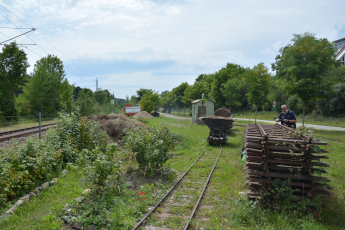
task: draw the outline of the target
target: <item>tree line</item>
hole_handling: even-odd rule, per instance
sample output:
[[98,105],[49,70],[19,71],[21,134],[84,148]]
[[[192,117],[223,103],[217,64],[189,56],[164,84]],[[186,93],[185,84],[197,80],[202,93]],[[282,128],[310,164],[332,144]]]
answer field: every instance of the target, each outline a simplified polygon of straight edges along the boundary
[[[272,66],[273,72],[269,72],[269,68],[262,63],[257,64],[252,68],[242,66],[235,63],[228,63],[224,67],[212,74],[200,74],[190,86],[186,81],[171,90],[159,93],[151,89],[138,89],[136,95],[128,96],[124,99],[118,99],[107,90],[100,90],[95,92],[86,88],[75,87],[68,82],[64,69],[63,63],[57,56],[49,55],[37,61],[31,74],[27,74],[28,62],[26,53],[14,43],[4,46],[0,55],[0,116],[12,116],[34,114],[41,112],[47,114],[62,111],[71,112],[78,106],[82,115],[91,115],[97,113],[103,113],[120,112],[125,104],[141,105],[142,109],[149,112],[157,111],[160,106],[166,110],[190,108],[193,101],[203,97],[215,101],[215,109],[223,106],[230,107],[232,111],[266,111],[271,109],[273,100],[276,100],[278,108],[284,103],[297,114],[310,114],[321,115],[325,117],[343,117],[345,113],[345,67],[335,60],[336,45],[326,39],[318,39],[315,34],[306,33],[293,35],[292,43],[280,49]],[[110,104],[111,100],[114,100],[114,104]]]
[[[244,67],[234,63],[227,63],[226,66],[211,74],[200,74],[195,80],[194,84],[190,85],[186,82],[182,83],[170,91],[163,91],[160,95],[152,90],[146,89],[141,89],[137,91],[137,95],[130,98],[132,102],[142,104],[141,100],[145,99],[146,92],[150,92],[152,98],[155,94],[155,103],[151,102],[151,108],[160,106],[168,110],[172,108],[179,109],[190,108],[192,101],[202,98],[202,95],[215,102],[215,109],[223,106],[230,107],[232,111],[264,111],[271,110],[273,100],[276,100],[279,109],[281,105],[285,104],[297,114],[310,114],[321,115],[327,117],[344,117],[345,111],[345,66],[340,66],[340,62],[334,59],[337,50],[335,44],[323,38],[318,40],[315,34],[307,33],[294,35],[291,44],[281,48],[272,66],[273,72],[269,72],[269,68],[262,63],[258,64],[252,68]],[[159,96],[159,102],[156,101]]]
[[[94,92],[90,89],[77,87],[71,85],[66,77],[63,62],[56,56],[50,54],[34,63],[33,73],[27,74],[27,69],[29,65],[26,53],[14,42],[4,46],[0,55],[0,116],[4,117],[23,116],[41,113],[48,114],[55,114],[60,111],[71,112],[78,106],[82,115],[90,115],[96,113],[104,113],[119,112],[121,105],[115,100],[115,96],[107,90],[101,90]],[[110,104],[112,99],[114,99],[114,104]]]

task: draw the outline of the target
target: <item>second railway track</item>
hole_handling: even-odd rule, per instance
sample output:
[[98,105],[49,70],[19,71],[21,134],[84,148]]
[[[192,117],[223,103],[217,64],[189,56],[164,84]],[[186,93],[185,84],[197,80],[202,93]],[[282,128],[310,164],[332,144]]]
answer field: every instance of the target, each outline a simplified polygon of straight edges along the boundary
[[[0,142],[8,141],[14,138],[18,138],[28,136],[34,134],[39,133],[39,127],[37,126],[33,127],[31,127],[27,128],[14,130],[3,132],[0,133]],[[50,128],[55,128],[56,126],[56,124],[49,124],[47,125],[42,125],[41,127],[41,131],[43,132]]]
[[138,229],[149,229],[153,230],[158,229],[189,229],[192,222],[195,217],[195,214],[205,193],[208,184],[216,167],[219,158],[223,150],[223,146],[218,153],[210,150],[215,150],[214,146],[208,149],[206,147],[203,151],[189,168],[154,207],[149,211],[141,221],[137,223],[133,230]]

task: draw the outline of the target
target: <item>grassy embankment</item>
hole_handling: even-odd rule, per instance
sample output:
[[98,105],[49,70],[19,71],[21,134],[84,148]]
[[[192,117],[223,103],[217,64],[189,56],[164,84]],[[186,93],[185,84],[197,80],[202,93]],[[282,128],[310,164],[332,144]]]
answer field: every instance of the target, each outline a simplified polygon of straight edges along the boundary
[[[320,139],[328,141],[330,145],[325,147],[330,153],[327,162],[330,166],[327,177],[332,181],[330,185],[334,188],[334,197],[330,198],[331,202],[326,205],[319,218],[309,215],[299,217],[283,210],[275,211],[268,210],[243,200],[238,193],[245,190],[245,172],[243,168],[243,164],[240,160],[240,155],[245,127],[234,126],[228,142],[225,146],[202,203],[205,208],[197,210],[196,221],[192,222],[192,227],[203,227],[207,229],[322,229],[345,229],[343,218],[345,211],[344,199],[345,195],[345,167],[343,163],[345,159],[345,146],[344,141],[345,133],[333,131],[315,131],[315,135]],[[64,205],[80,195],[84,188],[76,172],[72,172],[65,178],[59,179],[58,185],[50,188],[37,200],[19,208],[17,214],[4,224],[0,224],[0,229],[63,229],[62,220],[57,216]],[[148,120],[149,126],[159,126],[162,121],[166,122],[170,130],[178,136],[181,142],[179,146],[174,150],[174,158],[170,159],[167,164],[180,174],[185,171],[207,145],[205,140],[208,133],[208,127],[193,125],[187,120],[178,120],[162,118]],[[157,200],[157,194],[161,193],[169,187],[169,182],[164,185],[157,183],[151,189],[147,186],[139,187],[127,194],[138,197],[137,193],[144,191],[146,195],[145,205],[141,208],[154,205]],[[210,151],[219,152],[219,147],[211,146]],[[128,221],[128,227],[136,222],[133,218]],[[245,125],[245,121],[237,121],[236,124]],[[133,199],[133,205],[139,202],[138,199]]]

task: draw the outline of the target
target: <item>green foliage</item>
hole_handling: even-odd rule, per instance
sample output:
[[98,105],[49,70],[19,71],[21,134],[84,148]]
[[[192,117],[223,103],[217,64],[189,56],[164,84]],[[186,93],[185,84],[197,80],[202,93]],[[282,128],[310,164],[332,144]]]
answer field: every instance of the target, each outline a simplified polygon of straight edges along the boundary
[[182,101],[187,105],[185,106],[191,106],[191,102],[195,100],[200,99],[202,98],[202,94],[204,94],[204,98],[207,99],[210,91],[210,85],[205,82],[196,82],[191,86],[186,88]]
[[16,103],[19,114],[22,116],[30,115],[31,114],[31,110],[30,101],[26,98],[24,94],[20,94],[16,99]]
[[166,109],[170,109],[174,107],[176,100],[176,95],[174,94],[170,91],[164,91],[161,93],[160,102],[160,106]]
[[81,158],[78,162],[82,164],[85,169],[84,171],[86,175],[85,180],[87,187],[91,189],[91,193],[90,200],[101,194],[106,195],[109,193],[118,195],[121,191],[123,182],[122,183],[123,170],[122,163],[119,159],[119,152],[117,144],[113,143],[107,146],[106,151],[102,152],[99,148],[97,148],[90,150],[83,150],[80,158]]
[[153,92],[153,90],[151,89],[140,88],[140,89],[135,92],[137,92],[137,96],[133,98],[133,95],[131,98],[131,102],[132,100],[132,99],[138,101],[136,102],[140,102],[142,98],[145,94],[149,92]]
[[127,135],[124,140],[124,147],[136,154],[136,158],[140,168],[146,171],[151,171],[161,168],[165,162],[173,156],[167,152],[174,147],[174,137],[168,129],[163,123],[162,126],[158,128],[153,128],[141,127],[134,130],[127,130]]
[[147,119],[140,117],[138,118],[137,119],[137,120],[143,123],[148,124],[148,119]]
[[[54,130],[48,131],[41,141],[28,138],[26,143],[23,145],[14,144],[15,147],[1,152],[0,156],[0,203],[6,202],[8,198],[27,193],[29,191],[40,183],[51,179],[54,175],[58,174],[67,163],[73,163],[79,157],[79,153],[83,150],[99,149],[101,151],[106,151],[108,139],[106,133],[100,132],[96,123],[88,122],[84,119],[81,119],[77,111],[70,116],[60,115],[60,119],[57,122],[58,127]],[[103,162],[101,158],[99,166],[95,166],[97,173]]]
[[295,190],[288,185],[291,181],[290,179],[286,180],[278,179],[278,178],[272,181],[272,189],[268,189],[263,192],[264,196],[270,196],[272,200],[268,203],[266,205],[275,209],[280,210],[284,209],[288,212],[292,212],[296,215],[301,216],[308,213],[316,211],[319,212],[321,209],[321,198],[320,196],[300,198],[294,194]]
[[80,114],[83,116],[89,116],[95,113],[95,105],[96,103],[93,92],[89,89],[82,89],[78,94],[78,98],[76,102],[76,105],[79,106],[80,110]]
[[98,124],[95,122],[88,121],[80,116],[78,109],[78,110],[70,115],[65,115],[61,114],[60,117],[61,119],[57,120],[57,126],[58,143],[60,143],[61,147],[66,145],[73,149],[72,151],[62,151],[61,154],[63,154],[65,162],[74,162],[78,154],[76,154],[84,149],[93,149],[99,147],[101,151],[105,151],[108,139],[108,135],[104,132],[100,132],[99,129]]
[[[58,171],[61,169],[61,162],[62,158],[61,151],[55,147],[54,143],[49,142],[45,143],[39,143],[28,137],[27,142],[24,146],[14,145],[17,147],[1,153],[0,164],[0,203],[6,202],[8,198],[24,194],[35,187],[40,182],[47,180]],[[46,135],[50,137],[54,136],[53,132],[48,132]]]
[[23,91],[25,96],[30,102],[30,106],[33,114],[39,112],[46,113],[54,113],[61,109],[61,103],[65,105],[65,109],[66,109],[70,112],[72,108],[72,97],[73,89],[65,79],[65,73],[63,64],[61,60],[57,57],[53,55],[49,55],[42,58],[36,62],[32,75],[28,83],[24,86]]
[[247,71],[243,76],[248,85],[249,85],[247,93],[248,102],[253,105],[256,109],[257,112],[258,108],[263,106],[268,103],[268,99],[267,96],[269,93],[270,86],[271,82],[271,77],[269,73],[268,72],[268,68],[262,63],[260,63],[252,69]]
[[73,91],[74,87],[71,85],[69,83],[68,79],[64,79],[61,85],[61,89],[59,93],[60,102],[61,110],[65,111],[66,112],[71,113],[73,108]]
[[321,99],[327,97],[327,92],[331,91],[332,81],[325,80],[324,76],[326,72],[336,66],[339,66],[339,61],[336,61],[333,57],[336,50],[335,45],[326,39],[317,39],[314,34],[308,33],[303,33],[305,34],[294,35],[293,44],[290,44],[280,50],[280,54],[276,58],[276,62],[272,66],[273,70],[276,70],[278,76],[281,81],[281,86],[291,95],[297,95],[303,101],[304,105],[308,102]]
[[325,100],[321,100],[318,104],[318,110],[321,114],[322,115],[328,117],[343,117],[345,113],[345,83],[338,83],[333,86],[333,91],[329,94],[329,99]]
[[324,79],[326,79],[334,84],[343,83],[345,83],[345,66],[338,66],[340,67],[336,67],[329,70],[324,74]]
[[153,112],[158,110],[159,102],[159,94],[156,92],[152,91],[148,91],[148,92],[144,94],[140,101],[141,110],[143,111],[147,111],[149,113]]
[[[244,74],[248,70],[243,67],[239,65],[231,63],[227,63],[226,67],[213,74],[212,79],[211,90],[210,95],[212,96],[212,100],[216,101],[215,108],[219,108],[223,106],[229,106],[240,105],[239,99],[241,98],[240,89],[244,84],[243,80],[241,79],[240,75]],[[233,90],[232,87],[236,87]]]
[[26,74],[27,69],[29,66],[25,51],[18,48],[16,43],[13,42],[8,45],[4,45],[0,54],[0,106],[0,110],[3,116],[17,116],[17,109],[15,103],[15,91],[19,88],[20,84],[24,81]]
[[187,82],[183,82],[185,83],[182,83],[178,86],[174,88],[173,88],[172,92],[175,96],[175,105],[178,109],[186,107],[187,104],[183,101],[184,93],[187,89],[188,88],[190,87],[188,83]]

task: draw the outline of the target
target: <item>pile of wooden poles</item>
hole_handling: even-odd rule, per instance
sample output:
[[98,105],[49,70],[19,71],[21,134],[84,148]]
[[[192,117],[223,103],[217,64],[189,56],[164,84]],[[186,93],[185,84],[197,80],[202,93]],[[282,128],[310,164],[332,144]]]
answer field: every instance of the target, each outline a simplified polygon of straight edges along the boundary
[[257,124],[248,124],[245,136],[245,151],[246,161],[245,166],[247,173],[247,183],[248,189],[246,192],[247,197],[254,198],[270,198],[270,193],[265,192],[273,189],[272,183],[278,179],[294,190],[293,194],[300,197],[305,197],[326,194],[330,194],[332,189],[327,183],[329,179],[320,175],[327,173],[324,168],[330,166],[321,160],[329,158],[324,154],[329,152],[319,147],[323,145],[328,145],[328,143],[317,140],[309,136],[300,134],[294,130],[279,124],[271,125],[261,125]]

